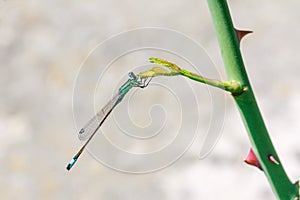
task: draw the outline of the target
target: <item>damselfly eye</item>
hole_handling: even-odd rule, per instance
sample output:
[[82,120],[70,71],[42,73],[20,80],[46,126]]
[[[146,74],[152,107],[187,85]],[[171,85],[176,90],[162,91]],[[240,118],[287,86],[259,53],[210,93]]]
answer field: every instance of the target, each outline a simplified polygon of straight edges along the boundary
[[136,80],[137,79],[136,75],[132,72],[129,72],[128,75],[130,80]]

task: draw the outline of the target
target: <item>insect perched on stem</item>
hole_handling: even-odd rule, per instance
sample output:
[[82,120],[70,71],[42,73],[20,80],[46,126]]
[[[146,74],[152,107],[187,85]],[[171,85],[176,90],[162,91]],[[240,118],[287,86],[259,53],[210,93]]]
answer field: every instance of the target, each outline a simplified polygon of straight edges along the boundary
[[143,78],[139,76],[134,74],[133,72],[129,72],[128,74],[129,78],[119,89],[117,94],[90,120],[87,123],[79,132],[79,139],[83,140],[88,139],[85,143],[81,148],[75,155],[69,163],[65,169],[70,170],[74,165],[84,150],[95,134],[115,107],[115,106],[121,102],[124,97],[129,91],[131,88],[136,87],[142,88],[147,87],[151,80],[151,77],[148,81],[148,78]]

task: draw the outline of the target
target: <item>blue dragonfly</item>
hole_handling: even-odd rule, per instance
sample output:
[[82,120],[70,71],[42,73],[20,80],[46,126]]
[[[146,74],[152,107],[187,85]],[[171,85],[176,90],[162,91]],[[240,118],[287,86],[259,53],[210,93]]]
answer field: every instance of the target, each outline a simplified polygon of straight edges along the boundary
[[150,83],[151,79],[151,77],[148,81],[148,78],[143,78],[139,76],[134,74],[133,72],[129,72],[128,74],[129,78],[119,89],[116,95],[97,113],[93,118],[89,120],[85,126],[79,131],[79,139],[82,140],[87,140],[81,148],[75,155],[69,163],[65,169],[70,170],[74,165],[84,150],[95,134],[107,118],[112,111],[122,100],[127,93],[134,87],[144,88],[145,87]]

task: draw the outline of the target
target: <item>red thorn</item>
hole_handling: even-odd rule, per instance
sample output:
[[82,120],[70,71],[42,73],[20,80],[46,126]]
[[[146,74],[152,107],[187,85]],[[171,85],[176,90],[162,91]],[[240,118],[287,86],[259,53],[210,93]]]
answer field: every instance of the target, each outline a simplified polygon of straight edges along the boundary
[[242,38],[245,36],[250,33],[253,33],[253,31],[247,30],[241,30],[235,29],[239,42],[241,42]]
[[261,171],[262,169],[262,168],[255,154],[251,148],[250,151],[245,160],[243,161],[250,165],[254,166],[260,169]]
[[271,153],[268,157],[269,160],[277,165],[279,165],[279,163],[274,157]]

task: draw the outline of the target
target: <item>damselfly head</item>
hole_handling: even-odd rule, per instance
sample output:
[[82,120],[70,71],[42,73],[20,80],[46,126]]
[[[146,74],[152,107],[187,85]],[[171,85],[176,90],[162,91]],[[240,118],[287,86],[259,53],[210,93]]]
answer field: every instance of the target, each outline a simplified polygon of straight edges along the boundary
[[136,75],[132,72],[129,72],[128,75],[130,80],[136,80],[137,79]]

